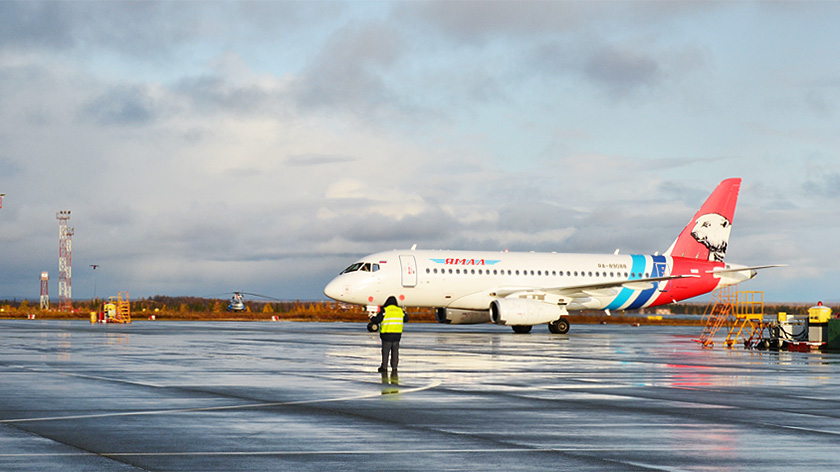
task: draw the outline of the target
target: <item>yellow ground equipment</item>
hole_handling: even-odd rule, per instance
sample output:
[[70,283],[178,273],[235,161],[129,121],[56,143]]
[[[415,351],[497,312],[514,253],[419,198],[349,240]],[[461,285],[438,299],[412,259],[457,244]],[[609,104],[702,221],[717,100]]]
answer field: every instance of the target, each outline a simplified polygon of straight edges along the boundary
[[92,313],[91,322],[98,321],[104,323],[131,323],[131,318],[129,296],[128,292],[119,292],[118,297],[109,297],[109,301],[104,303],[102,312],[99,313],[98,320],[94,320],[95,314]]
[[828,341],[828,324],[831,319],[832,312],[830,308],[819,302],[817,306],[811,307],[808,310],[809,315],[808,322],[808,341],[811,343],[822,345]]
[[704,329],[699,338],[694,340],[704,346],[709,347],[713,346],[713,339],[718,330],[730,321],[730,317],[734,309],[737,297],[737,293],[733,286],[724,286],[714,291],[702,319],[704,325]]
[[764,306],[763,297],[763,292],[742,292],[736,291],[734,286],[726,286],[714,291],[710,302],[703,317],[704,330],[696,341],[704,346],[709,347],[713,346],[713,339],[715,335],[722,327],[727,326],[729,330],[723,345],[731,348],[736,341],[742,341],[745,346],[749,346],[763,339],[762,331],[769,328],[769,324],[764,322],[763,317]]
[[822,305],[822,302],[816,306],[808,308],[809,314],[809,323],[827,323],[830,319],[832,314],[831,309],[827,306]]
[[763,332],[766,328],[768,331],[768,339],[770,334],[769,329],[771,324],[763,322],[764,311],[763,292],[757,291],[745,291],[743,292],[736,292],[735,303],[735,322],[731,327],[724,343],[726,347],[731,347],[734,343],[739,341],[743,342],[745,346],[749,346],[764,339]]

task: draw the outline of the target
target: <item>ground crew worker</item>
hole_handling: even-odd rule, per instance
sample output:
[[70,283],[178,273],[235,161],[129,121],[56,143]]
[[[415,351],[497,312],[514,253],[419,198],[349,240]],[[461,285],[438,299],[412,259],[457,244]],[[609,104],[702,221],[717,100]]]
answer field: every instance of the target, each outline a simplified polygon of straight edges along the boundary
[[395,296],[390,296],[382,306],[376,316],[371,321],[380,325],[380,332],[382,360],[381,364],[378,370],[381,374],[386,374],[390,356],[390,364],[392,371],[392,375],[396,376],[398,372],[397,368],[399,360],[399,345],[403,328],[403,324],[408,321],[408,316],[398,305]]

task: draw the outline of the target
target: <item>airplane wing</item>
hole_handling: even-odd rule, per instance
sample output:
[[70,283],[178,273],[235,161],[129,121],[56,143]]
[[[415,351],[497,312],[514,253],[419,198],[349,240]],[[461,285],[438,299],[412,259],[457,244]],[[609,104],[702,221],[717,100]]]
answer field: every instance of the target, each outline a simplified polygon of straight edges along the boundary
[[635,290],[647,290],[653,288],[656,282],[685,278],[696,278],[700,276],[692,273],[691,274],[677,275],[605,282],[590,284],[555,287],[508,287],[499,289],[490,295],[500,298],[505,298],[509,297],[520,298],[536,295],[549,295],[570,301],[576,298],[600,297],[614,295],[623,288]]

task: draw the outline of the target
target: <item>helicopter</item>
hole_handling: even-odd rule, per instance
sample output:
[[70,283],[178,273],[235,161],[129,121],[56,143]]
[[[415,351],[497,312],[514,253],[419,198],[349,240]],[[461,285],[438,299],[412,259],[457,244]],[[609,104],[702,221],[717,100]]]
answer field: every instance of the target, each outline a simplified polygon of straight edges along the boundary
[[232,296],[230,301],[226,309],[231,312],[243,312],[247,310],[246,306],[244,302],[244,295],[249,295],[253,296],[277,301],[282,301],[275,298],[253,293],[243,292],[235,291],[237,292],[232,292]]

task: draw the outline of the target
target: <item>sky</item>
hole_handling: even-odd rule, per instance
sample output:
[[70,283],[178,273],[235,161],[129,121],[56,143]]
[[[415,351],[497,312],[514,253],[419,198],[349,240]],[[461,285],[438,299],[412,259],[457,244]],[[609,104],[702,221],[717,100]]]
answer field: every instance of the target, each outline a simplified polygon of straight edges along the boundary
[[527,2],[440,1],[436,2],[4,2],[0,3],[0,193],[6,193],[0,212],[0,299],[38,299],[41,272],[49,272],[53,304],[58,297],[58,211],[71,211],[73,300],[106,297],[128,290],[132,299],[157,295],[223,297],[230,291],[248,291],[282,299],[324,300],[322,289],[341,270],[367,253],[407,248],[613,253],[664,253],[718,182],[731,176],[743,179],[726,261],[745,265],[789,264],[765,271],[740,289],[764,291],[765,301],[840,300],[840,27],[840,2]]

